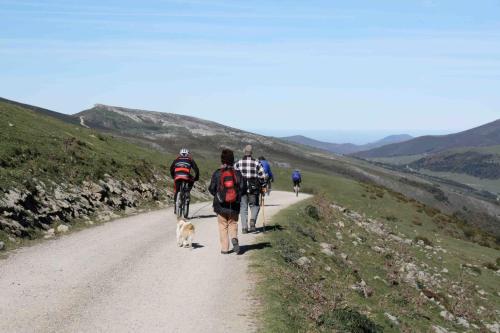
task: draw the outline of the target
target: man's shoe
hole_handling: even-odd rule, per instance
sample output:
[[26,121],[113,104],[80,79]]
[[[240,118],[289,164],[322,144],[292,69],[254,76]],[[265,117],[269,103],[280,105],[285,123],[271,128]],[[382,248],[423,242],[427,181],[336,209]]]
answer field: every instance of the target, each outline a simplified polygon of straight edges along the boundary
[[221,251],[221,254],[227,254],[231,253],[231,251]]
[[240,249],[239,243],[237,238],[233,238],[231,241],[233,245],[233,251],[237,254],[241,254]]
[[248,229],[246,228],[242,228],[242,234],[247,234],[248,233]]
[[252,222],[251,220],[250,225],[249,232],[256,232],[255,222]]

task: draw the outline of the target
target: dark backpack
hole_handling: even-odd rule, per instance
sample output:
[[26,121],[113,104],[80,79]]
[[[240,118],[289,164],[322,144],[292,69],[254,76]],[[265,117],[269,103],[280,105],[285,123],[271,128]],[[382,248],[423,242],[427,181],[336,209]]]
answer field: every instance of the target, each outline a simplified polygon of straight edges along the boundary
[[238,196],[238,183],[234,169],[230,168],[221,169],[220,174],[220,181],[218,185],[217,192],[217,200],[221,203],[236,203]]

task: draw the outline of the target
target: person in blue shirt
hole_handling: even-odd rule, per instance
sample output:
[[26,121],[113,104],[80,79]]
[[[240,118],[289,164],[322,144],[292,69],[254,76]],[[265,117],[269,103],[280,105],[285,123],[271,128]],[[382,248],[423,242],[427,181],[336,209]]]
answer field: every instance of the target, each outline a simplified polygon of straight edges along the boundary
[[264,156],[260,156],[262,157],[259,157],[259,161],[263,168],[266,175],[266,191],[269,196],[271,189],[271,183],[274,182],[274,177],[271,168],[270,163],[266,160]]
[[300,171],[297,169],[295,169],[292,173],[292,178],[294,191],[298,197],[298,194],[300,189],[300,185],[302,180]]

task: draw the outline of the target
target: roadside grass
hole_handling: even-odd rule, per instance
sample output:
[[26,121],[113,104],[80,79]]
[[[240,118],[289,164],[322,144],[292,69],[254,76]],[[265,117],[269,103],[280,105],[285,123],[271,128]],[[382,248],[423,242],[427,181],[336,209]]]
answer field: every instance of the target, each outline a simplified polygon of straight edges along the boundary
[[[430,332],[433,324],[456,331],[467,330],[455,321],[447,321],[439,314],[445,310],[479,327],[471,331],[485,331],[485,323],[497,322],[500,299],[499,275],[495,270],[500,251],[465,239],[462,230],[444,214],[383,188],[357,182],[348,178],[304,173],[304,188],[323,188],[314,198],[288,208],[274,217],[273,223],[282,227],[263,236],[272,246],[254,254],[251,266],[259,278],[257,291],[262,300],[263,332]],[[350,211],[359,212],[363,220],[373,219],[382,222],[389,234],[407,240],[406,244],[390,242],[349,221],[344,214],[330,207],[331,202],[344,207]],[[403,260],[414,262],[417,267],[431,276],[432,280],[417,280],[417,287],[404,282],[400,270]],[[362,283],[366,283],[370,296],[350,288]],[[330,255],[324,253],[321,242],[329,244]],[[297,264],[301,256],[310,259],[304,264]],[[384,248],[385,253],[377,253],[373,248]],[[389,315],[397,318],[397,323],[390,320]]]

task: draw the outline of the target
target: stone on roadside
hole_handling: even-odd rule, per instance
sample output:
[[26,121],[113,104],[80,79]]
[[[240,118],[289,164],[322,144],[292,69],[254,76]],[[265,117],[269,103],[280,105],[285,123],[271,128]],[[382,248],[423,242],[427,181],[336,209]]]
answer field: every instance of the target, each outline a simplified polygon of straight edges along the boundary
[[440,326],[434,325],[432,327],[434,333],[448,333],[450,332],[446,329]]
[[5,243],[2,241],[0,241],[0,250],[4,250],[5,246]]
[[69,227],[66,225],[62,224],[57,227],[57,232],[60,233],[65,233],[69,231]]
[[493,324],[487,324],[485,325],[487,329],[491,332],[496,333],[500,333],[500,324],[497,322]]
[[332,247],[331,244],[323,242],[322,242],[319,244],[321,248],[326,249],[324,248],[329,249]]
[[47,230],[44,235],[44,238],[47,239],[51,238],[55,236],[55,230],[52,228],[51,228]]
[[311,260],[307,257],[303,256],[304,257],[301,257],[295,261],[296,264],[302,267],[305,266],[307,266],[311,264]]
[[327,248],[324,248],[320,251],[323,253],[328,256],[333,256],[334,254],[334,253],[331,249]]
[[457,319],[457,323],[462,326],[466,328],[469,328],[470,326],[469,322],[464,318],[460,317],[458,318]]
[[449,312],[445,310],[444,310],[440,312],[440,316],[445,319],[449,321],[451,321],[455,319],[454,315]]
[[399,325],[399,320],[394,316],[387,312],[386,311],[384,315],[390,320],[390,321],[396,325]]

